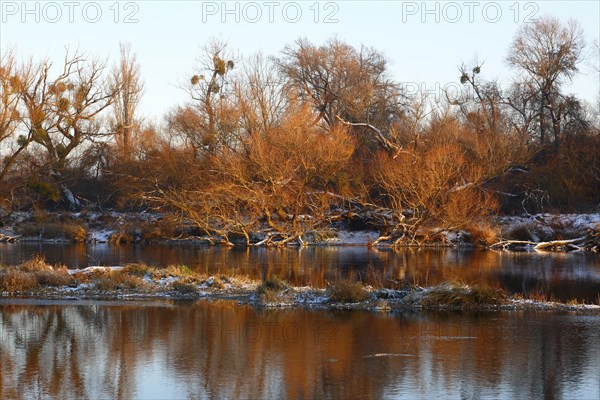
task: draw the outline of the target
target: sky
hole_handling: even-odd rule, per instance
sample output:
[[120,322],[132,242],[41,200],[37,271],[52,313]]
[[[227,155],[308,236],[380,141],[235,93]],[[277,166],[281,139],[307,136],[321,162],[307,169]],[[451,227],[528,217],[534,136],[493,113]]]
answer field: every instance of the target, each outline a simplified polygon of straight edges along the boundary
[[592,42],[600,39],[600,1],[297,1],[13,1],[0,0],[0,50],[15,49],[19,58],[49,59],[59,65],[64,58],[65,46],[107,61],[109,65],[119,60],[119,42],[129,42],[140,63],[145,86],[141,108],[142,116],[159,122],[168,110],[185,102],[188,97],[178,86],[194,74],[204,45],[214,36],[227,41],[238,57],[250,56],[259,51],[266,55],[278,55],[285,45],[303,36],[318,45],[335,36],[353,46],[371,46],[387,55],[391,75],[410,92],[424,91],[434,98],[441,97],[444,89],[458,88],[458,68],[462,63],[483,62],[482,77],[507,82],[517,72],[509,67],[505,60],[510,45],[519,27],[543,16],[552,15],[563,21],[573,18],[581,24],[587,43],[584,60],[580,66],[581,72],[567,88],[568,92],[591,102],[598,98],[600,91],[600,76],[593,66],[600,64],[600,53],[593,51]]

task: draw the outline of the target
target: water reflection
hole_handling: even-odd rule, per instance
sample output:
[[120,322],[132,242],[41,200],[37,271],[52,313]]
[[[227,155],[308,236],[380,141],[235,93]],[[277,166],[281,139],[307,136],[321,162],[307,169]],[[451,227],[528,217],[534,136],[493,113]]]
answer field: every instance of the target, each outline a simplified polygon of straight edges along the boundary
[[59,304],[52,305],[0,304],[0,398],[389,398],[480,398],[598,398],[600,394],[600,345],[598,317],[536,313],[511,313],[468,315],[431,314],[412,314],[386,315],[366,312],[282,311],[262,311],[228,302],[200,302],[186,305],[161,305]]
[[369,284],[388,287],[397,282],[427,286],[450,280],[456,280],[472,284],[478,283],[503,288],[512,293],[537,292],[564,302],[574,298],[588,302],[595,302],[600,291],[600,255],[587,253],[553,254],[511,253],[471,250],[447,249],[403,249],[398,251],[370,249],[363,247],[313,247],[300,249],[228,248],[193,246],[155,246],[63,245],[24,243],[0,244],[0,262],[14,264],[29,259],[35,254],[43,254],[49,262],[65,264],[72,268],[80,268],[92,265],[122,265],[126,263],[142,261],[152,265],[165,266],[172,264],[185,264],[194,269],[211,274],[226,274],[239,273],[255,278],[276,274],[297,285],[312,285],[325,288],[327,283],[346,278],[359,279]]

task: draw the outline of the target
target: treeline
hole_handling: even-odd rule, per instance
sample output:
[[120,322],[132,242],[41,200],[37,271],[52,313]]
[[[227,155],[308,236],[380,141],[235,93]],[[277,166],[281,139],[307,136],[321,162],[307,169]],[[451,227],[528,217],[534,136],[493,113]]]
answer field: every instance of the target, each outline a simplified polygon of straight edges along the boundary
[[506,57],[515,75],[510,82],[485,81],[482,77],[483,65],[461,66],[457,79],[464,91],[436,102],[425,95],[409,95],[401,83],[391,78],[386,57],[371,47],[355,48],[335,38],[319,46],[303,38],[287,46],[277,56],[236,59],[226,43],[213,41],[206,46],[202,67],[181,86],[188,94],[188,101],[168,111],[161,125],[145,124],[138,107],[143,91],[141,68],[129,46],[122,46],[120,62],[111,67],[78,53],[66,55],[61,67],[46,62],[18,62],[15,52],[3,53],[0,70],[0,138],[1,142],[0,189],[3,209],[77,209],[86,208],[159,209],[181,215],[216,241],[270,242],[287,243],[336,224],[381,230],[383,241],[413,240],[422,226],[475,229],[488,217],[500,213],[589,210],[600,203],[600,104],[590,105],[563,91],[564,86],[578,73],[584,54],[583,34],[577,22],[562,24],[551,16],[520,28]]

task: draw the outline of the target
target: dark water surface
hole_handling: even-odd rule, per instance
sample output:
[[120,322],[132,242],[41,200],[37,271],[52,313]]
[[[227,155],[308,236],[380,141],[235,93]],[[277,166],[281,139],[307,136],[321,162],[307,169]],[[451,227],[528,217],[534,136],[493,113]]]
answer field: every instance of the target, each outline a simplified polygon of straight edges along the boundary
[[173,264],[184,264],[193,269],[211,274],[241,274],[256,278],[275,274],[297,285],[310,285],[321,287],[340,279],[359,279],[368,284],[390,287],[397,283],[404,284],[428,286],[451,280],[472,284],[481,284],[502,288],[511,293],[539,294],[562,301],[574,299],[596,304],[600,291],[600,255],[587,253],[551,254],[494,252],[489,251],[450,249],[402,249],[398,251],[371,249],[364,247],[320,247],[275,249],[253,248],[227,248],[196,246],[148,246],[74,245],[27,243],[22,242],[14,244],[0,244],[0,263],[15,264],[26,260],[37,254],[44,255],[48,262],[64,264],[71,268],[81,268],[93,265],[121,265],[131,262],[144,262],[157,266],[167,266]]
[[469,314],[404,313],[390,314],[359,311],[261,310],[228,302],[198,302],[189,304],[69,302],[49,304],[32,301],[8,302],[4,299],[0,304],[0,398],[107,399],[171,399],[200,398],[223,399],[343,398],[470,399],[476,398],[511,399],[598,399],[600,395],[600,317],[590,316],[528,312]]

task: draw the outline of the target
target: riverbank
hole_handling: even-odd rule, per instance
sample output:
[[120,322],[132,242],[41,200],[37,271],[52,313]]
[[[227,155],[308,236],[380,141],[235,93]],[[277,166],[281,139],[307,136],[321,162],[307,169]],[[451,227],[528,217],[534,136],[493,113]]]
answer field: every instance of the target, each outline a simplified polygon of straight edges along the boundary
[[[217,244],[214,240],[200,232],[191,223],[178,219],[173,215],[147,212],[135,213],[109,211],[105,212],[71,212],[53,213],[13,212],[1,218],[0,241],[8,242],[21,241],[25,242],[66,243],[78,242],[85,243],[109,243],[113,244],[144,243]],[[546,214],[501,216],[489,221],[485,229],[475,232],[466,230],[429,227],[420,228],[415,235],[419,236],[419,241],[403,243],[408,246],[469,246],[490,247],[501,250],[538,251],[570,251],[577,250],[600,252],[600,213],[582,214]],[[364,246],[387,247],[396,245],[392,240],[385,240],[384,233],[378,230],[356,229],[346,224],[332,224],[329,228],[306,232],[297,240],[286,242],[286,246]],[[255,238],[255,245],[277,245],[277,242],[264,241],[269,232]]]
[[352,281],[342,281],[333,283],[326,289],[293,286],[275,276],[262,280],[254,280],[240,275],[218,276],[197,273],[184,266],[171,266],[167,268],[156,268],[143,264],[131,264],[121,267],[91,267],[80,270],[73,270],[49,265],[39,258],[30,260],[18,266],[0,266],[0,300],[19,299],[36,299],[52,301],[75,301],[86,300],[109,301],[206,300],[233,300],[240,304],[246,304],[262,308],[359,309],[383,312],[409,310],[466,311],[538,310],[543,311],[562,311],[600,315],[600,293],[596,304],[582,304],[574,299],[564,304],[534,296],[530,297],[518,294],[510,295],[501,290],[489,287],[449,282],[425,288],[413,284],[395,288],[377,288]]

